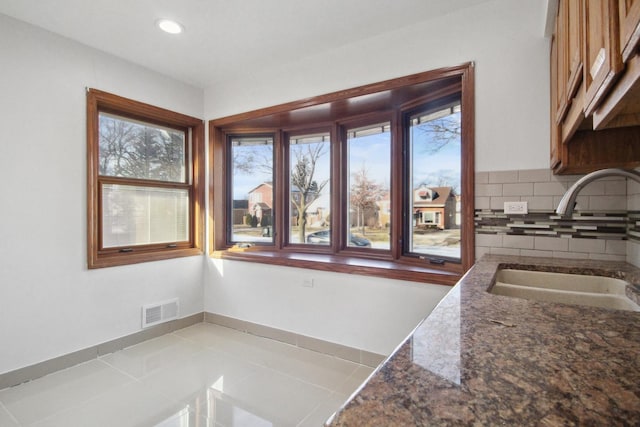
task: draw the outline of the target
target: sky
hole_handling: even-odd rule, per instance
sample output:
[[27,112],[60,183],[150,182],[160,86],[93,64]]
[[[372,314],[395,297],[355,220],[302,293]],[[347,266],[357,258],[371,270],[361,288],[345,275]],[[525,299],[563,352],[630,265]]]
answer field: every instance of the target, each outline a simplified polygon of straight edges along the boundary
[[[461,161],[460,163],[461,147],[460,140],[450,142],[435,153],[430,153],[427,148],[420,148],[428,146],[429,133],[417,131],[412,133],[414,138],[413,163],[413,184],[415,188],[423,183],[430,186],[438,186],[440,176],[456,177],[449,184],[454,187],[460,188]],[[363,165],[367,170],[368,176],[388,188],[390,179],[390,141],[390,133],[387,132],[349,139],[350,148],[349,153],[351,173],[357,172]],[[233,189],[233,199],[247,199],[249,191],[265,181],[272,181],[272,176],[257,169],[249,173],[239,173],[234,176]],[[317,165],[316,180],[321,181],[329,177],[328,149]],[[252,149],[269,151],[271,147],[259,146],[253,146]]]

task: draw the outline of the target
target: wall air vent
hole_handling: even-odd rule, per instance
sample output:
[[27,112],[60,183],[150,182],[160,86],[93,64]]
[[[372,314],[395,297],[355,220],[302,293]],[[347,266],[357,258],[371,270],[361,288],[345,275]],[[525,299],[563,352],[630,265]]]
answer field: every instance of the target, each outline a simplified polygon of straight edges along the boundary
[[179,310],[179,303],[178,298],[174,299],[152,304],[144,305],[142,308],[142,328],[148,327],[178,318]]

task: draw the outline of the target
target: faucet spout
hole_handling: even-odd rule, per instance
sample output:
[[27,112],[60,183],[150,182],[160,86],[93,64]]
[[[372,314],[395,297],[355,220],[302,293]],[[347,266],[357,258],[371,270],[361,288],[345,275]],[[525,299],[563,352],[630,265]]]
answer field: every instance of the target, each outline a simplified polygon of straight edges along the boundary
[[578,194],[586,185],[595,180],[606,177],[613,176],[619,176],[631,179],[639,183],[640,183],[640,173],[634,170],[626,170],[614,168],[609,168],[607,169],[603,169],[592,172],[579,179],[576,183],[569,188],[560,201],[556,211],[557,214],[563,217],[571,217],[573,212]]

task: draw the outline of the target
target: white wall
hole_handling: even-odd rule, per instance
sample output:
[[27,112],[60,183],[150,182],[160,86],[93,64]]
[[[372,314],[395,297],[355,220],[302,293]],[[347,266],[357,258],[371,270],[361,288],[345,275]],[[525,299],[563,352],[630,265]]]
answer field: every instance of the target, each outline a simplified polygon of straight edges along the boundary
[[211,119],[424,71],[474,61],[476,66],[476,171],[549,168],[549,39],[543,37],[546,14],[546,0],[495,0],[373,38],[347,45],[333,51],[303,58],[276,69],[265,69],[259,66],[239,72],[236,79],[205,89],[205,118]]
[[[238,75],[235,80],[222,82],[205,90],[205,118],[210,119],[423,71],[474,61],[476,65],[476,171],[549,168],[548,87],[548,63],[549,41],[543,37],[546,13],[544,0],[529,1],[495,0],[434,20],[345,46],[334,51],[300,59],[279,69],[254,68]],[[300,270],[225,261],[215,261],[224,274],[211,266],[205,285],[205,310],[381,353],[388,353],[415,324],[422,314],[427,314],[443,293],[442,287],[424,284],[410,284],[366,277],[325,273],[308,273],[320,278],[316,289],[300,288]]]
[[[376,277],[344,274],[296,268],[289,268],[236,261],[226,261],[211,259],[208,264],[208,281],[205,290],[206,311],[257,323],[381,354],[389,354],[437,304],[452,287],[447,286],[392,280]],[[313,287],[303,287],[303,279],[313,279]]]
[[0,373],[12,370],[135,332],[140,330],[140,305],[179,296],[182,316],[202,312],[202,276],[204,256],[89,271],[86,266],[86,137],[85,86],[93,87],[202,118],[203,98],[202,91],[68,40],[0,15],[0,288]]

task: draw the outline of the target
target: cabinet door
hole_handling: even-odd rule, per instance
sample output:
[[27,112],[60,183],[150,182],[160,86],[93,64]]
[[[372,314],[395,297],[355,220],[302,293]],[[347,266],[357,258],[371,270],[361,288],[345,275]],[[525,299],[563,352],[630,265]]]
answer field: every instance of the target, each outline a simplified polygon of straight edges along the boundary
[[555,102],[551,104],[555,106],[555,122],[559,124],[562,122],[569,106],[569,99],[567,95],[567,86],[569,79],[569,71],[568,56],[567,52],[568,48],[568,0],[560,0],[556,20],[554,36],[554,43],[556,51],[555,58],[555,62],[551,65],[555,69],[556,77],[554,86],[555,90]]
[[[568,102],[562,118],[558,123],[560,132],[560,143],[557,156],[562,162],[563,156],[563,144],[570,139],[584,121],[584,99],[583,68],[583,8],[584,0],[562,0],[559,5],[564,15],[563,25],[565,30],[563,34],[564,38],[558,40],[557,52],[559,56],[558,60],[565,63],[564,67],[558,68],[558,87],[565,90],[564,96]],[[560,12],[558,18],[561,19]]]
[[623,68],[619,47],[619,31],[618,4],[617,0],[584,0],[584,23],[583,27],[584,43],[583,57],[585,69],[583,74],[585,83],[585,116],[589,116],[602,100]]
[[566,87],[567,93],[567,98],[570,103],[583,79],[582,40],[583,35],[582,28],[583,17],[582,12],[583,0],[566,0],[566,12],[567,18],[566,41],[567,69],[567,83]]
[[640,0],[619,0],[619,12],[620,34],[620,45],[623,61],[627,62],[634,53],[638,46],[640,39]]
[[[560,152],[559,147],[560,143],[559,132],[559,127],[555,118],[555,112],[552,107],[550,113],[550,165],[551,169],[555,169],[559,164],[561,160],[559,156]],[[550,88],[551,106],[556,106],[558,94],[557,89],[557,82],[558,78],[557,65],[558,58],[557,49],[557,37],[554,35],[551,40],[550,59]]]
[[640,128],[640,54],[638,53],[628,59],[625,64],[625,71],[614,87],[593,114],[593,129],[598,130],[607,128],[624,127],[635,127]]

